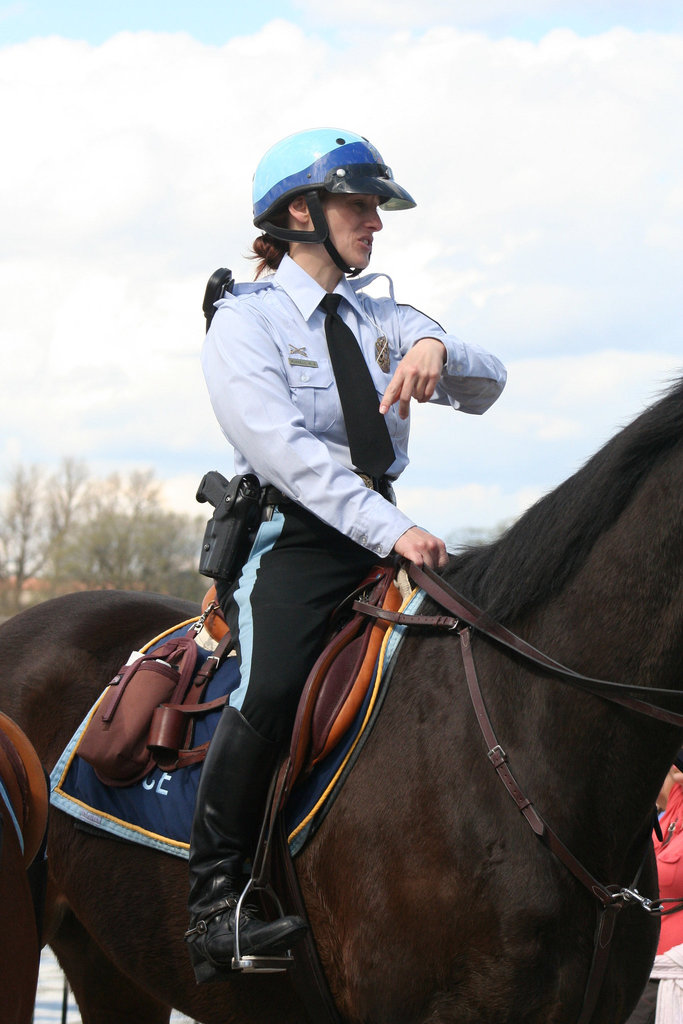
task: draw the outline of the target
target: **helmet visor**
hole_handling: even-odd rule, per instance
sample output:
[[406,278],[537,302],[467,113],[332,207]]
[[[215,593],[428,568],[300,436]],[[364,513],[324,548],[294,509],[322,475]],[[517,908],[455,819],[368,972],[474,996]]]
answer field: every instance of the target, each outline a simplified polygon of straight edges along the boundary
[[326,174],[323,185],[326,191],[334,194],[345,193],[382,196],[379,206],[382,210],[398,210],[412,208],[417,205],[408,192],[395,182],[390,168],[383,164],[351,164],[333,169]]

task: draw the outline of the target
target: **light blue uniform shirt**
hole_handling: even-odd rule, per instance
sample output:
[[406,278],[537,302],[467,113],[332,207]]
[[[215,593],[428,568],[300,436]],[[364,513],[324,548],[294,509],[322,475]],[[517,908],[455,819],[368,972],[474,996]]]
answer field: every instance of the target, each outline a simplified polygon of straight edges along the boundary
[[[272,484],[327,523],[381,557],[387,556],[400,536],[415,523],[362,482],[351,462],[341,406],[328,353],[324,327],[325,315],[319,304],[326,291],[287,255],[275,274],[263,281],[235,287],[235,292],[219,302],[203,347],[202,365],[213,407],[223,433],[234,448],[236,473],[255,473],[263,484]],[[376,386],[378,404],[401,358],[422,337],[435,337],[444,343],[448,358],[432,401],[470,413],[481,414],[499,397],[507,375],[500,361],[482,349],[462,342],[421,312],[395,302],[390,281],[390,298],[372,298],[362,290],[377,274],[353,280],[342,278],[334,291],[344,297],[338,311],[359,342]],[[396,457],[387,474],[396,478],[408,465],[409,420],[400,420],[397,402],[385,415]],[[385,338],[390,362],[384,371],[376,358]]]

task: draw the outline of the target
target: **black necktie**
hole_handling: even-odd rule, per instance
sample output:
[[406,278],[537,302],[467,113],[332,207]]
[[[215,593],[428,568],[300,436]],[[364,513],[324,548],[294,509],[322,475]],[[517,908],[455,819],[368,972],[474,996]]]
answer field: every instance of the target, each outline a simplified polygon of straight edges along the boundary
[[341,295],[327,293],[320,304],[326,314],[325,330],[329,353],[343,412],[352,462],[357,469],[373,477],[380,478],[395,460],[395,454],[384,417],[380,414],[378,396],[373,380],[357,340],[353,333],[340,317],[338,307],[341,300]]

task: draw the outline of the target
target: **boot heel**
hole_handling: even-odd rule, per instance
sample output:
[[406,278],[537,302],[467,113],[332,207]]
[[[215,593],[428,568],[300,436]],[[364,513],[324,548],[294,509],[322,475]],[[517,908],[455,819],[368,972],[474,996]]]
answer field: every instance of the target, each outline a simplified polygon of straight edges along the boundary
[[230,968],[224,967],[219,967],[203,957],[200,950],[195,947],[193,943],[188,943],[188,950],[197,985],[223,980],[226,980],[232,973]]
[[222,968],[217,967],[207,961],[203,960],[193,966],[195,978],[198,985],[208,983],[220,981],[226,981],[232,973],[230,969]]

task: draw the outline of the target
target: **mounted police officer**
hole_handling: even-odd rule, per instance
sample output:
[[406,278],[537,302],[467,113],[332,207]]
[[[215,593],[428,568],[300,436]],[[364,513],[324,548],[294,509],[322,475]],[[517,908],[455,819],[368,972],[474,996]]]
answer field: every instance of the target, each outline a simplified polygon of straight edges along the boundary
[[[417,525],[394,505],[392,484],[407,465],[410,400],[447,404],[464,413],[482,414],[498,398],[506,379],[500,360],[478,347],[463,342],[413,307],[395,302],[391,281],[387,298],[371,298],[364,288],[376,276],[358,277],[369,265],[383,211],[410,209],[416,204],[366,138],[344,130],[325,128],[300,132],[274,145],[261,160],[253,180],[254,222],[262,231],[252,247],[259,262],[255,284],[238,286],[218,304],[202,353],[203,368],[215,415],[234,451],[237,474],[255,473],[268,498],[246,565],[233,583],[217,581],[218,598],[236,642],[241,681],[222,714],[201,774],[191,841],[190,952],[198,982],[229,972],[235,949],[235,912],[245,884],[244,865],[253,852],[275,759],[288,738],[306,677],[322,646],[329,614],[376,562],[395,554],[436,569],[447,563],[445,542]],[[250,901],[242,909],[239,926],[241,952],[273,955],[290,947],[306,928],[298,917],[286,916],[266,923]]]

